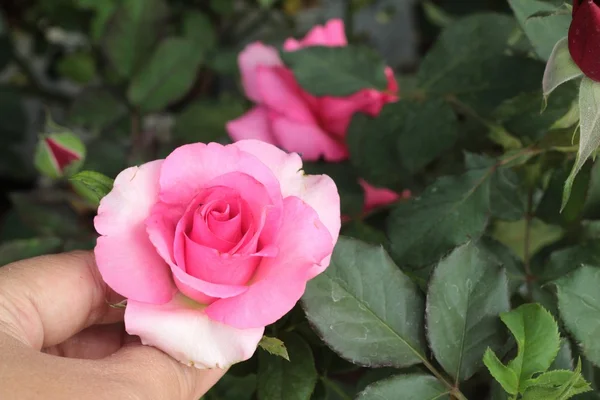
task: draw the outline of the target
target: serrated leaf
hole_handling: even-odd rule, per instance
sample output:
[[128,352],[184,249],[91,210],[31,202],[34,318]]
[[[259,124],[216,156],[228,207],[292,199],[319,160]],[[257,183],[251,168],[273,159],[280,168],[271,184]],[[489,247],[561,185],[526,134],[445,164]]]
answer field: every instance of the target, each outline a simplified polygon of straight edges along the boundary
[[525,388],[525,382],[531,378],[535,373],[544,372],[550,367],[559,350],[560,340],[557,323],[549,312],[538,304],[524,304],[509,312],[502,313],[500,317],[515,338],[518,348],[517,356],[507,364],[507,368],[512,370],[517,379],[517,384],[515,388],[510,374],[506,372],[505,367],[500,367],[496,356],[486,351],[486,364],[492,373],[498,375],[502,380],[501,384],[506,386],[507,392],[513,394],[522,393]]
[[412,266],[423,266],[438,261],[440,257],[455,247],[479,236],[483,233],[488,220],[489,198],[489,174],[485,171],[471,171],[457,177],[440,177],[419,196],[400,203],[393,209],[387,222],[387,229],[393,256],[405,265]]
[[579,77],[583,74],[582,72],[572,59],[568,47],[568,38],[566,37],[557,42],[547,63],[542,82],[543,89],[543,93],[545,97],[549,96],[558,86],[566,82]]
[[522,398],[524,400],[566,400],[576,395],[587,392],[592,390],[590,385],[581,374],[581,361],[579,361],[575,371],[565,370],[557,370],[546,372],[536,377],[525,382],[525,389]]
[[114,180],[100,173],[93,171],[81,171],[70,178],[70,181],[75,191],[84,198],[94,205],[98,205],[101,199],[111,191],[113,186]]
[[258,382],[257,393],[258,400],[308,400],[312,393],[317,382],[317,373],[311,348],[299,335],[291,333],[284,336],[284,342],[289,352],[290,362],[287,361],[280,357],[276,357],[263,352],[259,352]]
[[560,315],[566,327],[577,341],[586,358],[596,365],[600,365],[600,343],[597,338],[600,331],[600,289],[600,269],[590,266],[583,266],[563,278],[556,280],[558,303]]
[[517,18],[539,57],[546,61],[550,55],[555,44],[560,39],[566,36],[571,19],[570,13],[562,14],[557,13],[551,16],[547,16],[544,18],[529,18],[537,13],[544,12],[554,12],[559,11],[557,7],[545,1],[533,0],[509,0],[510,5]]
[[365,366],[390,366],[403,367],[417,364],[424,360],[425,345],[423,338],[423,325],[424,301],[416,285],[398,269],[382,247],[369,245],[356,240],[341,237],[338,241],[333,254],[330,266],[321,274],[309,281],[302,302],[308,319],[325,343],[344,358],[357,364]]
[[562,202],[562,208],[564,209],[570,197],[572,187],[576,176],[587,160],[596,150],[600,144],[600,83],[594,81],[584,76],[581,82],[579,97],[580,120],[579,124],[579,147],[577,157],[570,174],[565,183]]
[[195,80],[197,70],[203,58],[202,52],[196,50],[193,40],[181,38],[167,38],[160,43],[148,62],[133,79],[128,90],[127,95],[132,104],[139,106],[142,110],[147,112],[159,110],[183,96],[191,87]]
[[261,340],[258,345],[263,349],[269,353],[273,355],[278,356],[290,361],[288,352],[285,346],[284,342],[277,338],[273,337],[264,336]]
[[498,259],[471,242],[456,249],[448,256],[440,261],[433,273],[429,286],[426,305],[427,335],[433,353],[440,364],[457,382],[470,378],[482,365],[482,357],[487,347],[499,352],[507,340],[498,315],[510,309],[508,288],[506,275]]
[[492,350],[488,348],[485,352],[483,358],[483,362],[486,366],[491,374],[507,393],[514,395],[518,393],[519,379],[513,370],[503,364]]
[[450,393],[446,387],[435,378],[433,376],[421,374],[413,374],[411,375],[401,375],[375,382],[367,387],[358,395],[357,400],[398,400],[400,393],[403,400],[450,400]]
[[281,57],[288,67],[292,70],[297,81],[304,90],[316,96],[347,96],[355,93],[363,89],[385,90],[387,86],[387,79],[384,71],[386,67],[384,61],[372,50],[366,47],[358,47],[350,45],[342,47],[333,47],[313,46],[290,52],[282,52]]
[[530,241],[529,242],[529,255],[534,255],[545,246],[555,242],[563,237],[564,231],[560,226],[547,224],[538,219],[534,218],[528,225],[527,221],[524,219],[512,222],[502,221],[496,221],[493,227],[492,236],[499,241],[511,249],[521,260],[525,260],[525,237],[529,228]]

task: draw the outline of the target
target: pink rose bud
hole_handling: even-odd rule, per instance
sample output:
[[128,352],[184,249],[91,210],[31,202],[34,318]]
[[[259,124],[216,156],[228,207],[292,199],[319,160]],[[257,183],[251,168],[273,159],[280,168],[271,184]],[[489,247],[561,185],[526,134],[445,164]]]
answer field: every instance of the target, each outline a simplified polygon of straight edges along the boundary
[[296,154],[288,154],[272,145],[254,140],[245,140],[229,145],[195,143],[179,147],[163,160],[158,160],[124,170],[115,179],[112,191],[102,199],[94,222],[99,235],[95,251],[98,268],[107,284],[127,299],[124,324],[130,334],[139,336],[144,344],[154,346],[182,362],[200,368],[223,368],[251,357],[263,335],[264,327],[275,322],[292,309],[305,290],[306,282],[327,269],[340,229],[340,198],[333,180],[324,175],[315,176],[303,174],[301,158]]
[[386,188],[378,188],[371,185],[362,179],[360,179],[358,183],[362,186],[365,195],[364,206],[364,212],[366,213],[376,208],[384,206],[393,203],[402,199],[409,199],[411,196],[411,191],[407,189],[399,193]]
[[[227,130],[233,140],[258,139],[290,151],[297,152],[306,160],[313,161],[322,158],[328,161],[340,161],[348,158],[348,150],[344,139],[353,115],[359,112],[374,116],[378,115],[385,104],[398,100],[398,87],[391,68],[386,68],[385,73],[388,79],[387,91],[379,91],[372,89],[365,89],[346,97],[336,97],[330,96],[316,97],[303,90],[296,81],[292,71],[285,67],[276,49],[258,42],[249,45],[239,54],[238,61],[243,85],[246,96],[255,103],[255,107],[239,118],[231,121],[227,124]],[[343,47],[347,45],[343,22],[338,19],[332,19],[323,26],[316,26],[300,41],[291,38],[286,40],[283,46],[284,51],[292,51],[311,46]]]
[[573,60],[579,67],[586,76],[595,81],[600,81],[600,11],[599,0],[574,0],[573,7],[573,19],[570,26],[568,34],[568,43],[569,51]]
[[85,157],[85,145],[75,134],[66,132],[68,133],[55,133],[41,136],[37,146],[35,157],[35,164],[38,171],[44,175],[54,179],[70,175],[76,172],[82,164]]

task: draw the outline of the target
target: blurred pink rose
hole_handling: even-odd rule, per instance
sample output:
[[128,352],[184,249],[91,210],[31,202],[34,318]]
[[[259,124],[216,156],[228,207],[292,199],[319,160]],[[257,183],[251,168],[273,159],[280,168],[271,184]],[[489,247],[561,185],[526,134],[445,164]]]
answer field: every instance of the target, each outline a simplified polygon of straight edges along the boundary
[[307,281],[327,268],[340,228],[340,201],[336,186],[328,176],[303,175],[301,158],[296,154],[288,154],[269,144],[252,140],[244,140],[228,146],[198,143],[179,147],[166,158],[123,170],[116,179],[112,191],[102,199],[94,225],[100,234],[95,250],[98,267],[108,285],[128,299],[125,318],[128,333],[140,336],[144,344],[152,345],[183,362],[201,368],[224,367],[252,356],[266,326],[276,321],[291,309],[304,292]]
[[[385,73],[388,78],[388,88],[384,93],[370,88],[346,97],[316,97],[307,93],[299,86],[290,70],[285,67],[275,48],[257,42],[247,46],[240,54],[238,59],[244,89],[247,97],[256,103],[255,107],[241,117],[228,123],[226,128],[233,140],[256,139],[276,145],[286,150],[300,153],[303,159],[311,161],[323,158],[328,161],[339,161],[348,158],[348,151],[345,142],[345,136],[353,114],[360,112],[373,116],[378,115],[385,104],[397,100],[398,87],[391,68],[386,68]],[[301,40],[287,39],[283,46],[285,51],[293,51],[310,46],[347,46],[342,20],[333,19],[323,26],[316,26]]]
[[386,188],[376,188],[360,178],[359,182],[363,189],[365,197],[364,203],[364,212],[366,213],[374,209],[402,199],[409,199],[411,195],[411,190],[405,190],[400,194]]

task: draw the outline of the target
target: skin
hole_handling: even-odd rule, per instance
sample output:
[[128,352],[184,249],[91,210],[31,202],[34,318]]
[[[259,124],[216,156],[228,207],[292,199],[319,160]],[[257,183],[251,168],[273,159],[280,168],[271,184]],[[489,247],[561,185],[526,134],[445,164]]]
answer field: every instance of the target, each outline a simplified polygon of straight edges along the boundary
[[224,370],[200,370],[183,365],[156,349],[141,345],[137,339],[126,334],[123,325],[123,310],[108,306],[123,300],[103,283],[91,252],[74,252],[57,255],[39,257],[10,264],[0,268],[0,399],[27,400],[32,399],[61,400],[65,399],[112,400],[196,400],[212,387],[224,374]]

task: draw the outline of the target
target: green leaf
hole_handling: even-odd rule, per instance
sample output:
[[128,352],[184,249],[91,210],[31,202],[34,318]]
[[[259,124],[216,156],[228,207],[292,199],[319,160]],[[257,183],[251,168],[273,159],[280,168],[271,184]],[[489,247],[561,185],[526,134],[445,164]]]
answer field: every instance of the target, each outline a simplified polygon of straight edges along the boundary
[[600,365],[600,343],[597,338],[600,331],[600,290],[600,269],[589,266],[583,266],[563,278],[556,280],[558,303],[560,315],[566,327],[577,341],[586,358],[596,365]]
[[100,200],[112,190],[114,180],[100,173],[93,171],[81,171],[69,179],[75,191],[81,196],[92,204],[96,206],[100,203]]
[[290,361],[288,353],[284,343],[280,339],[273,337],[264,336],[259,343],[259,347],[260,347],[269,353],[273,355],[278,356]]
[[127,115],[128,111],[125,102],[119,99],[112,93],[106,89],[98,87],[88,87],[75,97],[68,114],[68,124],[85,128],[90,130],[94,133],[99,133],[104,129],[110,126]]
[[216,383],[205,396],[204,396],[199,400],[251,400],[255,399],[254,395],[257,385],[257,378],[255,374],[250,374],[243,377],[238,377],[228,373]]
[[421,294],[415,284],[398,269],[382,247],[368,245],[359,241],[342,237],[338,241],[333,254],[331,264],[324,272],[308,282],[302,301],[308,319],[316,331],[331,348],[346,359],[356,364],[367,366],[390,366],[403,367],[419,363],[424,360],[425,344],[423,338],[423,324],[424,302]]
[[202,142],[206,143],[220,140],[228,135],[225,128],[227,122],[238,117],[243,114],[245,108],[241,100],[224,97],[214,101],[202,100],[194,102],[187,106],[181,113],[176,116],[173,132],[175,140],[182,144],[198,142]]
[[10,194],[11,202],[19,216],[21,223],[26,225],[36,231],[39,236],[51,236],[63,238],[79,238],[84,234],[83,227],[80,222],[78,216],[71,207],[64,203],[58,203],[41,195],[38,191],[28,193],[14,193]]
[[579,97],[580,120],[579,124],[579,148],[576,160],[570,174],[565,183],[562,204],[562,208],[566,207],[576,177],[586,161],[596,150],[600,144],[600,84],[584,76],[581,82]]
[[213,49],[217,43],[217,37],[209,17],[205,14],[198,11],[187,10],[183,19],[183,26],[184,36],[195,43],[195,49],[194,51],[206,54],[206,52]]
[[62,239],[55,237],[43,237],[39,238],[21,239],[7,242],[0,244],[0,266],[2,266],[20,260],[56,252],[60,250],[62,243]]
[[547,63],[542,82],[544,96],[547,97],[560,85],[566,82],[579,77],[583,74],[582,72],[572,59],[568,47],[568,38],[565,37],[557,42]]
[[358,182],[359,177],[348,162],[332,163],[316,162],[310,163],[304,162],[303,167],[306,174],[315,175],[325,174],[332,178],[336,184],[340,195],[341,205],[341,211],[343,215],[355,216],[359,216],[363,213],[364,198],[365,198],[363,189]]
[[523,394],[522,400],[566,400],[576,395],[593,390],[590,385],[581,374],[581,359],[579,361],[575,371],[565,370],[556,370],[544,373],[533,379],[529,380],[525,383],[526,388]]
[[[525,240],[528,225],[527,221],[524,219],[514,222],[496,221],[493,227],[492,236],[499,241],[507,246],[523,261],[525,257]],[[564,231],[561,227],[554,225],[547,224],[538,219],[532,219],[529,225],[529,255],[531,256],[548,244],[553,243],[563,237]]]
[[559,167],[553,171],[549,182],[542,198],[535,211],[535,215],[546,222],[556,224],[568,224],[577,220],[583,213],[589,187],[591,172],[591,163],[587,163],[582,169],[575,179],[573,185],[568,203],[564,206],[561,213],[561,196],[565,181],[569,175],[569,171],[566,165]]
[[404,100],[386,105],[378,117],[374,118],[359,114],[355,115],[349,128],[347,140],[352,162],[367,181],[383,186],[399,185],[398,177],[405,171],[405,175],[412,175],[421,170],[431,162],[449,150],[458,138],[458,124],[455,114],[450,106],[440,99],[419,102]]
[[92,54],[88,53],[79,52],[70,54],[60,60],[57,65],[58,72],[65,77],[79,83],[84,84],[90,82],[96,75],[96,69],[95,60]]
[[519,379],[513,370],[503,364],[492,350],[488,348],[485,352],[483,358],[483,362],[486,366],[491,374],[507,393],[514,395],[518,394]]
[[564,14],[557,14],[541,18],[528,18],[531,16],[543,11],[557,11],[557,7],[550,4],[548,2],[536,0],[508,0],[509,3],[514,13],[532,44],[538,56],[543,60],[547,60],[550,56],[554,46],[559,40],[567,35],[568,29],[571,21],[571,17],[570,13]]
[[438,179],[419,196],[400,203],[394,208],[387,222],[387,229],[391,244],[392,254],[405,265],[414,266],[423,266],[437,261],[442,256],[453,248],[481,235],[487,223],[487,211],[489,207],[489,188],[488,173],[484,171],[472,171],[457,177],[443,177]]
[[484,236],[479,241],[477,245],[498,259],[505,270],[509,281],[509,292],[514,294],[525,281],[526,277],[523,262],[512,252],[510,248],[488,236]]
[[[507,55],[505,51],[517,25],[513,18],[498,14],[476,14],[457,20],[444,31],[422,62],[417,75],[419,92],[425,96],[450,98],[454,103],[459,103],[461,107],[485,116],[490,113],[504,101],[524,92],[539,90],[539,79],[544,67],[542,63],[525,57]],[[518,71],[518,73],[506,75],[506,71]]]
[[426,302],[427,336],[433,353],[440,364],[457,382],[470,378],[482,365],[482,357],[487,347],[499,352],[507,341],[498,314],[510,310],[508,288],[506,275],[499,260],[473,243],[469,243],[458,248],[439,262],[431,278]]
[[450,393],[446,387],[435,378],[433,376],[420,374],[414,374],[412,375],[400,375],[387,379],[376,382],[370,385],[362,392],[358,395],[357,400],[398,400],[400,395],[403,400],[450,400]]
[[122,0],[108,21],[101,40],[101,44],[113,68],[124,78],[131,77],[138,67],[142,65],[146,60],[158,38],[160,27],[167,18],[168,14],[168,7],[163,0]]
[[127,93],[128,98],[132,103],[141,107],[143,111],[149,112],[159,110],[181,97],[191,88],[194,83],[197,71],[203,57],[202,53],[196,50],[193,41],[185,38],[165,38],[159,45],[149,61],[133,79]]
[[561,338],[560,347],[557,356],[548,370],[573,370],[573,355],[570,342],[567,339]]
[[281,56],[286,65],[291,68],[298,83],[308,92],[316,96],[347,96],[355,93],[363,89],[385,90],[387,86],[387,79],[384,71],[386,67],[384,61],[372,50],[366,47],[358,47],[350,45],[342,47],[331,47],[313,46],[290,52],[282,52]]
[[280,357],[270,355],[265,352],[259,352],[258,387],[257,393],[258,400],[309,400],[317,381],[317,372],[315,366],[311,348],[301,337],[295,334],[289,334],[284,337],[284,341],[289,353],[290,361],[287,361]]

